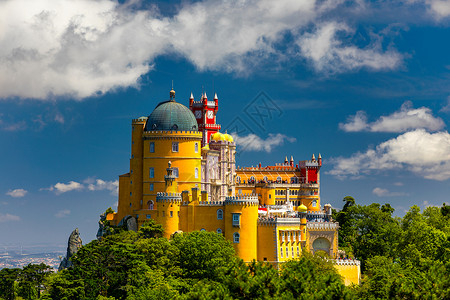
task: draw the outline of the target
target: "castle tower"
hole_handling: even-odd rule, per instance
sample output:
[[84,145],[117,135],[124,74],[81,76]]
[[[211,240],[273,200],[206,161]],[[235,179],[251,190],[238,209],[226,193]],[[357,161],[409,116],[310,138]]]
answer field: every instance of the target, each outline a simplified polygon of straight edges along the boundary
[[216,93],[213,100],[213,101],[208,100],[206,93],[202,93],[201,100],[199,101],[195,101],[191,92],[191,96],[189,100],[191,110],[194,114],[198,125],[198,130],[202,132],[203,136],[202,143],[202,147],[206,145],[211,139],[211,135],[219,131],[221,127],[219,124],[216,124],[216,116],[218,109],[218,98]]
[[224,203],[225,211],[225,238],[231,241],[238,256],[244,260],[244,262],[249,262],[257,258],[257,230],[258,208],[259,203],[257,195],[240,195],[242,196],[227,197]]

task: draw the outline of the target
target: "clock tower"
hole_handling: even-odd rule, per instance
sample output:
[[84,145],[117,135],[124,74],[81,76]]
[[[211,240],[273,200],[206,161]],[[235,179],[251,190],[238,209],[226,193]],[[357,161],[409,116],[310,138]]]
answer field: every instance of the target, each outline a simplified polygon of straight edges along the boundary
[[209,143],[211,135],[219,131],[221,127],[219,124],[216,124],[216,116],[218,109],[218,98],[216,93],[212,101],[207,99],[206,93],[202,93],[200,101],[194,101],[194,96],[193,98],[192,92],[189,101],[189,107],[193,113],[196,119],[198,126],[199,131],[201,131],[203,135],[202,143],[202,147]]

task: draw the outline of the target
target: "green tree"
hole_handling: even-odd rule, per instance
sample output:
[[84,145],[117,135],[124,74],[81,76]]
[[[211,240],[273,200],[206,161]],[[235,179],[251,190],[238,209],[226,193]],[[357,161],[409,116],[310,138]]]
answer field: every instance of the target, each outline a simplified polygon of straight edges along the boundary
[[304,252],[299,260],[291,260],[281,265],[279,293],[276,299],[346,299],[351,297],[350,290],[346,288],[340,276],[337,272],[332,263],[320,257]]
[[145,221],[140,227],[138,232],[140,238],[161,238],[164,232],[163,228],[161,224],[157,224],[153,219],[152,219]]
[[0,270],[0,294],[3,299],[7,300],[11,300],[15,299],[15,283],[17,279],[20,269],[15,268],[13,269],[5,268]]
[[44,288],[43,284],[46,277],[51,273],[51,267],[43,263],[42,263],[40,264],[29,264],[19,271],[18,276],[18,295],[26,299],[38,299],[40,296],[40,291]]
[[86,299],[84,283],[83,279],[77,277],[73,275],[73,269],[63,269],[63,270],[51,275],[46,278],[46,283],[47,289],[42,295],[41,299],[46,300],[54,299],[63,300],[75,300]]

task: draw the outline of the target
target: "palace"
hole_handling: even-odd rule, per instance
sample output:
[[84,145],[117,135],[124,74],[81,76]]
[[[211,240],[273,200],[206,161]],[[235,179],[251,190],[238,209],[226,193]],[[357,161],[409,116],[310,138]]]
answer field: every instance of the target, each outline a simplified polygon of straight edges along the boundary
[[301,256],[302,250],[325,253],[336,261],[336,267],[347,283],[359,283],[359,261],[338,260],[338,224],[331,219],[331,205],[325,204],[322,209],[320,202],[320,169],[322,165],[321,155],[296,163],[292,156],[273,166],[264,166],[238,168],[235,161],[236,145],[231,135],[220,132],[221,126],[216,123],[218,108],[218,98],[216,94],[211,102],[204,93],[199,101],[195,101],[192,93],[189,100],[189,108],[175,101],[175,91],[170,90],[170,100],[159,103],[149,116],[132,120],[132,131],[130,172],[119,176],[119,192],[118,211],[106,217],[114,226],[132,217],[139,227],[149,218],[164,226],[165,236],[169,238],[174,233],[206,230],[216,232],[232,242],[237,255],[247,262],[253,260],[266,261],[275,265]]

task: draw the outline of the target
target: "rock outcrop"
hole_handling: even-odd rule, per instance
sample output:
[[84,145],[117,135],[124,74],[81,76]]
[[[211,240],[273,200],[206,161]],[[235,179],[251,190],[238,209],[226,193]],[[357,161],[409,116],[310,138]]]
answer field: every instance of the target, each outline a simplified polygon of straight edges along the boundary
[[82,241],[79,232],[78,228],[76,228],[71,234],[68,241],[68,245],[67,250],[66,257],[62,260],[58,269],[58,271],[71,267],[73,264],[71,260],[70,259],[82,246]]

